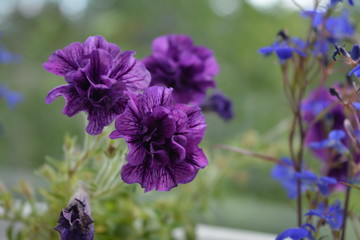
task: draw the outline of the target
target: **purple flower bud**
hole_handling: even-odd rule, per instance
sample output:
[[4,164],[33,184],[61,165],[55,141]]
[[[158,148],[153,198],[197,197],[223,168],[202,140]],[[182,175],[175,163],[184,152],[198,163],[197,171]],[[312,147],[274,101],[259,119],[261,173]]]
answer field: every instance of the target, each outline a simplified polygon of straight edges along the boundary
[[153,53],[142,61],[150,72],[152,77],[150,86],[163,86],[173,88],[174,103],[182,103],[186,104],[190,103],[198,105],[202,102],[205,97],[207,89],[215,87],[214,77],[218,74],[219,70],[218,64],[211,50],[202,46],[195,46],[191,38],[185,35],[180,35],[172,34],[170,35],[160,36],[153,41],[152,45]]
[[232,102],[231,101],[228,97],[223,94],[219,92],[216,92],[205,101],[201,106],[201,108],[205,111],[213,111],[215,112],[221,117],[225,120],[229,120],[234,117],[233,116]]
[[58,220],[58,224],[54,229],[59,232],[61,240],[94,240],[94,222],[91,218],[91,213],[88,195],[84,190],[80,189],[80,190],[76,192],[70,201],[67,207],[61,211],[60,216]]
[[121,172],[121,176],[124,182],[129,183],[140,183],[143,188],[147,191],[155,190],[162,191],[167,191],[181,183],[187,183],[193,180],[200,169],[205,167],[208,163],[207,159],[203,151],[198,146],[204,135],[206,127],[205,119],[199,107],[180,104],[172,105],[172,89],[154,86],[146,89],[142,95],[135,96],[131,96],[129,104],[123,113],[117,117],[115,124],[116,130],[109,137],[113,139],[122,137],[125,138],[129,148],[129,152],[127,156],[127,164],[124,165]]
[[135,51],[127,51],[121,52],[118,46],[108,42],[101,36],[91,36],[83,43],[75,42],[52,54],[49,59],[43,66],[46,70],[56,75],[63,76],[67,84],[55,88],[48,93],[45,101],[49,104],[53,102],[57,97],[63,96],[67,102],[62,112],[70,117],[82,111],[88,112],[88,124],[86,130],[89,134],[94,135],[100,134],[105,126],[109,125],[114,119],[118,115],[124,110],[129,98],[127,93],[142,90],[148,87],[150,80],[150,75],[143,64],[133,57]]

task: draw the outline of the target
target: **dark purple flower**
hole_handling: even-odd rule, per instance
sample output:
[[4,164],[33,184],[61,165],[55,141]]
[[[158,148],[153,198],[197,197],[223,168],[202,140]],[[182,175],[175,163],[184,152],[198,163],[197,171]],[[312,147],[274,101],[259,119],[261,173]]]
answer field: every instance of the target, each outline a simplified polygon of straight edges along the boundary
[[[293,52],[301,56],[305,57],[306,55],[303,51],[298,48],[298,46],[294,47],[290,46],[288,42],[286,41],[278,41],[271,45],[272,46],[263,47],[258,50],[259,53],[263,55],[268,56],[274,52],[275,52],[280,62],[280,63],[284,63],[293,56]],[[297,39],[295,39],[295,45],[299,44]]]
[[234,117],[233,116],[233,112],[232,103],[230,99],[226,96],[220,92],[216,92],[208,98],[205,102],[201,104],[201,108],[205,111],[213,111],[215,112],[221,117],[225,120],[229,120]]
[[151,86],[163,86],[173,88],[174,103],[182,103],[186,104],[190,103],[198,105],[202,102],[205,97],[207,89],[215,87],[214,77],[219,73],[219,67],[215,58],[211,50],[202,46],[195,46],[191,38],[185,35],[177,35],[173,34],[169,35],[161,36],[153,40],[152,47],[153,54],[142,60],[150,72],[152,77]]
[[43,64],[44,68],[51,73],[64,77],[67,84],[55,88],[49,92],[46,98],[46,103],[52,103],[57,97],[63,96],[67,102],[62,112],[70,117],[82,111],[88,112],[88,124],[86,130],[89,134],[94,135],[101,133],[104,127],[110,124],[116,116],[123,112],[128,101],[128,93],[141,90],[147,88],[150,81],[150,75],[143,64],[133,57],[134,51],[127,51],[121,52],[118,46],[108,42],[101,36],[91,36],[83,43],[75,42],[52,54],[47,62]]
[[206,127],[205,118],[201,113],[201,109],[197,106],[189,106],[181,104],[172,105],[172,89],[154,86],[149,88],[141,95],[131,95],[129,103],[124,112],[118,116],[115,122],[116,131],[111,134],[110,138],[114,139],[122,137],[125,138],[129,148],[129,152],[127,156],[127,164],[122,167],[121,176],[124,182],[129,183],[140,183],[143,188],[147,191],[155,190],[162,191],[167,191],[181,183],[187,183],[193,180],[197,174],[198,170],[208,165],[207,159],[202,150],[198,146],[204,135]]
[[333,230],[338,230],[342,227],[343,223],[343,213],[344,209],[340,207],[342,206],[341,205],[340,201],[336,201],[333,205],[327,206],[325,206],[324,202],[319,204],[317,209],[313,209],[309,210],[310,211],[304,215],[309,216],[313,216],[311,215],[317,216],[325,220]]
[[60,233],[60,240],[94,240],[94,222],[91,218],[91,213],[89,199],[87,194],[84,190],[80,190],[75,193],[67,207],[61,211],[60,216],[58,220],[58,224],[54,229]]

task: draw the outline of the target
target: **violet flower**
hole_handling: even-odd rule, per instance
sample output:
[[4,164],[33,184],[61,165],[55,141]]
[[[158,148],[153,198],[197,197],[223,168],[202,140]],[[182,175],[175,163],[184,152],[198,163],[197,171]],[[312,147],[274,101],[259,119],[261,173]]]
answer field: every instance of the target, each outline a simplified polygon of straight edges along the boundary
[[112,132],[110,138],[114,139],[124,137],[129,147],[129,152],[127,156],[127,164],[124,165],[121,172],[121,176],[124,182],[129,183],[140,183],[146,192],[154,189],[160,191],[167,191],[181,183],[187,183],[193,180],[197,174],[198,170],[205,167],[208,163],[207,159],[202,150],[198,146],[204,135],[206,127],[205,118],[201,113],[201,109],[197,106],[189,106],[182,104],[177,104],[172,107],[172,89],[154,86],[146,89],[142,95],[131,95],[129,103],[124,112],[118,116],[115,122],[116,131]]
[[202,110],[206,112],[207,111],[211,111],[215,112],[222,118],[226,121],[231,119],[234,116],[232,104],[231,100],[225,95],[219,92],[216,92],[212,95],[206,100],[201,105]]
[[215,87],[214,77],[218,74],[219,70],[218,64],[211,50],[202,46],[195,46],[192,40],[189,36],[183,35],[170,34],[156,38],[152,43],[152,54],[144,59],[143,62],[151,73],[152,79],[150,85],[153,86],[163,86],[173,88],[173,97],[175,103],[182,103],[186,104],[190,103],[198,105],[202,102],[205,97],[207,89]]
[[93,135],[100,134],[105,126],[109,125],[114,119],[118,115],[123,112],[128,101],[128,93],[141,90],[147,88],[150,81],[150,75],[143,64],[133,57],[134,51],[127,51],[121,52],[118,46],[108,42],[101,36],[91,36],[83,43],[75,42],[52,54],[47,62],[43,64],[44,68],[48,71],[56,75],[63,76],[67,84],[55,88],[49,92],[46,98],[46,103],[51,104],[58,96],[63,96],[66,101],[63,113],[70,117],[81,111],[87,112],[88,116],[88,124],[86,130],[89,134]]
[[60,240],[94,240],[94,222],[91,218],[91,213],[89,199],[87,193],[83,190],[78,190],[74,195],[70,201],[67,207],[61,211],[60,216],[58,220],[58,224],[54,229],[60,233]]

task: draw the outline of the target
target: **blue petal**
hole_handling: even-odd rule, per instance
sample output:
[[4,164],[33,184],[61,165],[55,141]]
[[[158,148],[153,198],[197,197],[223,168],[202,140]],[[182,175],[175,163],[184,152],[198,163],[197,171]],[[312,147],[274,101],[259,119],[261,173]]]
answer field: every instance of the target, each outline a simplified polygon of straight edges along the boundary
[[275,240],[282,240],[290,238],[290,239],[295,240],[300,240],[304,238],[308,235],[309,231],[304,228],[291,228],[284,231],[277,236]]
[[259,49],[258,52],[259,53],[266,56],[270,55],[274,50],[274,48],[272,47],[263,47]]
[[342,130],[332,130],[329,134],[329,139],[335,140],[339,140],[345,137],[345,132]]
[[360,69],[360,65],[357,66],[348,73],[348,76],[350,76],[355,72],[359,71]]
[[276,49],[276,53],[279,59],[282,60],[286,60],[292,57],[292,48],[286,46],[284,47],[280,47]]
[[356,109],[360,110],[360,102],[354,102],[352,103],[353,105]]
[[350,53],[352,59],[356,61],[357,60],[359,59],[360,55],[360,49],[359,45],[355,44],[354,44]]

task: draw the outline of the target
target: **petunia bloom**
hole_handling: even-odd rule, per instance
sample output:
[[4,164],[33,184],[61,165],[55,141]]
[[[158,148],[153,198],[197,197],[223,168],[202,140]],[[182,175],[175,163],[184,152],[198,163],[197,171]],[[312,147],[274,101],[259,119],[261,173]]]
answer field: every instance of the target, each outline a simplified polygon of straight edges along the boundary
[[66,101],[63,113],[70,117],[81,111],[87,112],[88,116],[88,124],[86,130],[89,134],[94,135],[100,134],[105,126],[109,125],[114,119],[118,115],[123,112],[128,101],[128,93],[142,90],[148,87],[151,76],[142,63],[133,57],[135,51],[127,51],[121,52],[118,46],[108,42],[101,36],[91,36],[84,43],[74,42],[62,49],[54,52],[43,66],[46,70],[56,75],[64,77],[67,84],[55,88],[49,92],[46,98],[46,103],[51,104],[58,96],[63,96]]
[[219,66],[211,50],[202,46],[195,46],[191,38],[185,35],[180,35],[172,34],[170,35],[160,36],[153,41],[152,46],[153,53],[142,61],[150,72],[152,77],[150,86],[163,86],[173,88],[173,97],[175,103],[182,103],[186,104],[190,103],[198,105],[202,102],[205,97],[207,89],[215,87],[215,82],[214,77],[219,73]]
[[204,135],[206,127],[205,118],[201,113],[201,109],[197,106],[190,106],[182,104],[172,105],[172,89],[155,86],[146,89],[142,95],[131,95],[129,103],[124,112],[116,118],[115,125],[116,129],[109,137],[113,139],[124,137],[129,147],[129,152],[127,156],[127,164],[124,165],[121,172],[121,176],[124,182],[129,183],[140,183],[143,188],[147,191],[155,190],[162,191],[167,191],[181,183],[187,183],[193,180],[200,169],[205,167],[208,163],[207,159],[202,150],[198,146]]
[[83,190],[78,190],[74,195],[70,201],[68,206],[61,211],[60,216],[58,220],[58,224],[54,229],[60,233],[60,240],[94,240],[94,222],[91,218],[91,213],[89,199],[87,193]]

